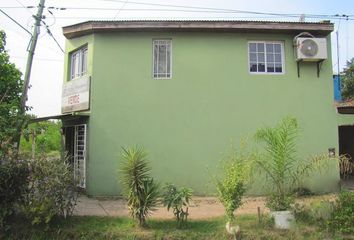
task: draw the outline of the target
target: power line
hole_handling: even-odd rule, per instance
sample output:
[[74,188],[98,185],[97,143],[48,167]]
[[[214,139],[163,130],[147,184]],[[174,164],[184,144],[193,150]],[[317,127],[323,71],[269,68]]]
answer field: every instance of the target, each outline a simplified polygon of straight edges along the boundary
[[[168,7],[180,8],[195,9],[211,10],[228,11],[231,13],[247,13],[251,14],[268,15],[279,15],[281,16],[294,15],[298,16],[302,14],[299,14],[292,13],[288,14],[278,13],[264,12],[248,11],[232,9],[218,8],[203,7],[197,6],[177,5],[166,4],[148,3],[132,1],[129,1],[130,4],[145,5],[153,6]],[[323,17],[330,16],[334,16],[332,15],[324,15],[308,14],[304,14],[307,16],[311,16],[309,15],[315,16],[319,16]],[[124,2],[124,0],[102,0],[100,1],[117,2]]]
[[[119,11],[149,11],[172,12],[194,12],[217,13],[230,13],[247,14],[258,15],[277,16],[284,17],[297,18],[304,14],[308,18],[316,18],[339,19],[354,20],[354,19],[349,17],[354,17],[354,15],[336,14],[329,15],[323,14],[308,14],[286,13],[264,12],[248,11],[232,9],[218,8],[203,7],[180,5],[161,4],[153,3],[146,3],[133,1],[129,1],[130,4],[143,5],[152,6],[169,7],[174,9],[162,9],[163,8],[155,9],[149,9],[129,8],[129,9],[121,7]],[[94,8],[86,7],[55,7],[51,6],[46,9],[63,10],[88,10],[99,11],[97,10],[106,11],[116,11],[118,10],[114,8],[92,7]],[[127,4],[127,0],[102,0],[100,1],[117,2],[122,2],[123,4]],[[28,6],[25,8],[31,8],[34,6]],[[175,9],[176,8],[183,8],[181,9]]]
[[62,47],[61,47],[59,43],[54,36],[50,30],[48,25],[42,20],[41,22],[43,23],[47,31],[47,32],[55,42],[62,52],[65,53],[65,52]]
[[16,2],[17,2],[24,8],[32,15],[34,14],[28,9],[30,8],[28,8],[22,4],[19,0],[16,0]]
[[[65,60],[61,59],[49,58],[35,57],[34,60],[43,61],[51,61],[62,62]],[[11,58],[24,59],[26,59],[26,57],[17,56],[13,56],[12,54]]]
[[5,9],[13,9],[28,8],[35,8],[35,6],[25,6],[21,4],[23,6],[19,7],[21,6],[6,6],[0,7],[0,8]]
[[[180,9],[152,8],[145,9],[139,8],[120,8],[119,11],[144,11],[149,12],[147,11],[170,12],[182,12],[191,13],[195,12],[204,13],[230,13],[258,15],[264,15],[268,16],[281,17],[298,18],[303,15],[308,18],[319,18],[336,19],[340,19],[353,20],[354,15],[336,14],[329,15],[319,14],[307,14],[285,13],[280,13],[260,12],[246,11],[227,9],[212,8],[196,7],[190,7],[191,9]],[[114,8],[94,7],[50,7],[47,9],[62,10],[77,10],[98,11],[114,11],[118,10]],[[181,7],[178,5],[150,4],[147,5],[153,5],[175,7]],[[114,0],[103,0],[106,1],[116,1]],[[131,3],[138,3],[136,2],[128,2]],[[144,2],[140,4],[145,4]]]
[[125,2],[123,4],[118,10],[114,18],[116,18],[123,9],[126,4],[128,1],[129,0],[125,0]]
[[32,36],[32,33],[30,32],[24,27],[13,18],[6,13],[2,10],[0,8],[0,12],[1,12],[16,24],[21,28],[26,31],[26,32]]

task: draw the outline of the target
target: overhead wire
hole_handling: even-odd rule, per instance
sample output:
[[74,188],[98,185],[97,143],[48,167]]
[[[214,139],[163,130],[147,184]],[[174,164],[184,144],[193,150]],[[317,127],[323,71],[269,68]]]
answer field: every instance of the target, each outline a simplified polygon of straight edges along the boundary
[[55,42],[62,52],[65,53],[65,52],[61,46],[60,45],[56,38],[54,36],[49,28],[49,26],[44,22],[46,21],[41,20],[41,21],[44,25],[47,31],[47,32]]
[[30,8],[28,8],[18,0],[15,1],[18,3],[30,13],[32,17],[33,13],[28,9]]
[[[249,14],[253,15],[274,16],[294,18],[299,18],[302,14],[307,18],[316,18],[339,19],[354,20],[354,15],[336,14],[308,14],[286,13],[264,12],[251,11],[239,10],[235,9],[217,8],[193,6],[179,5],[164,4],[152,3],[139,2],[135,1],[119,0],[101,0],[99,1],[112,2],[120,2],[124,4],[119,10],[115,17],[122,11],[149,11],[172,12],[184,12],[215,13],[226,13]],[[117,11],[117,8],[92,7],[57,7],[51,6],[46,9],[61,10],[75,10],[112,11]],[[140,5],[153,6],[164,7],[168,7],[171,9],[161,8],[149,8],[145,9],[137,8],[123,8],[127,3],[131,4]],[[22,6],[27,8],[31,8],[34,6]]]
[[128,1],[129,0],[125,0],[125,2],[123,4],[118,10],[114,18],[115,19],[123,9],[126,4]]
[[32,36],[32,33],[30,32],[23,26],[17,21],[1,9],[0,8],[0,12],[1,12],[7,17],[11,20],[17,25],[25,31]]

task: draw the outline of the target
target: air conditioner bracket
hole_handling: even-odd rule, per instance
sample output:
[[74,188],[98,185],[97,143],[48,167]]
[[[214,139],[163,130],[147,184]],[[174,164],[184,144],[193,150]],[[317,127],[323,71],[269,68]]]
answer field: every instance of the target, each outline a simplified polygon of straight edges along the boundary
[[[321,60],[320,60],[316,62],[317,70],[317,76],[319,79],[320,75],[320,72],[324,59],[323,59]],[[300,62],[303,62],[303,60],[298,60],[297,63],[297,70],[298,78],[300,78]]]

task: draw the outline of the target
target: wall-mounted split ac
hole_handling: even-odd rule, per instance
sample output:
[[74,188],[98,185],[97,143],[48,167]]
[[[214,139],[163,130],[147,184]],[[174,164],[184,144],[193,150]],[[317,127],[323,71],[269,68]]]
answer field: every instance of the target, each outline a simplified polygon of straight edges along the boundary
[[326,38],[303,37],[302,37],[298,37],[293,40],[297,41],[295,42],[295,46],[296,60],[299,61],[320,61],[326,59],[327,59],[327,43]]

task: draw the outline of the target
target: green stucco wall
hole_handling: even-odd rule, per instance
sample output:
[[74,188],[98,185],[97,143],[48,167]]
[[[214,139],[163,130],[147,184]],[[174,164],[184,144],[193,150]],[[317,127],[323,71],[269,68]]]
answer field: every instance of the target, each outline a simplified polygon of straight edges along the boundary
[[[214,192],[210,174],[214,172],[219,161],[230,148],[231,143],[237,145],[240,139],[252,135],[260,127],[267,125],[275,125],[283,116],[290,115],[298,119],[301,129],[298,147],[300,156],[318,153],[326,153],[330,147],[335,147],[338,152],[338,124],[353,122],[353,118],[347,117],[343,118],[336,114],[333,102],[332,68],[330,50],[328,60],[323,62],[319,79],[315,63],[301,63],[301,77],[297,78],[297,70],[292,43],[293,35],[269,34],[214,33],[181,32],[171,33],[152,32],[132,33],[100,33],[67,41],[67,53],[88,42],[89,58],[89,72],[91,76],[91,104],[89,126],[87,173],[87,192],[91,195],[120,195],[120,187],[117,181],[117,169],[120,163],[121,146],[139,145],[145,147],[149,153],[153,176],[160,182],[170,182],[194,188],[196,194],[208,194]],[[285,41],[285,73],[280,75],[252,74],[248,73],[248,40],[266,40]],[[158,38],[172,38],[172,79],[158,80],[152,78],[152,40]],[[331,172],[314,177],[310,184],[313,190],[320,191],[334,190],[340,177],[334,167]],[[261,193],[262,186],[258,182],[250,193]]]

